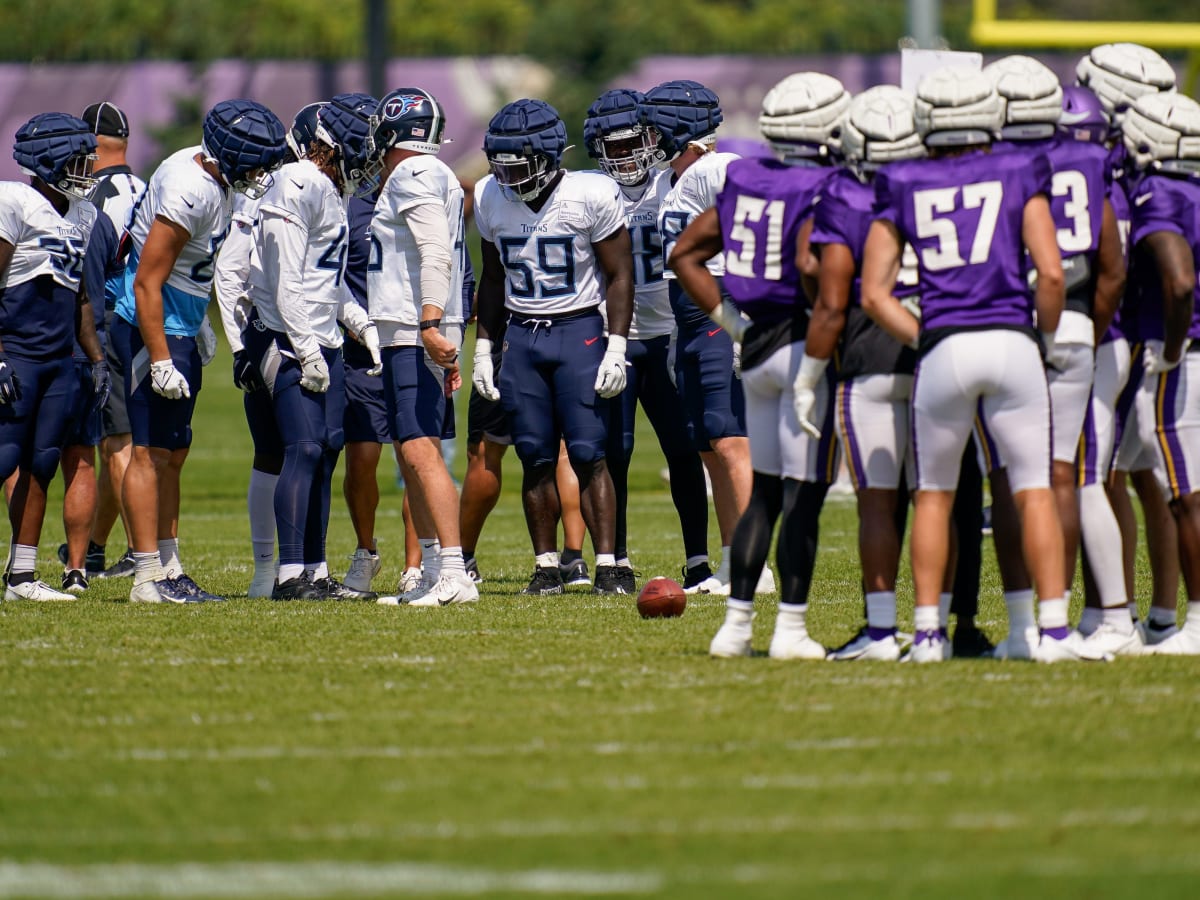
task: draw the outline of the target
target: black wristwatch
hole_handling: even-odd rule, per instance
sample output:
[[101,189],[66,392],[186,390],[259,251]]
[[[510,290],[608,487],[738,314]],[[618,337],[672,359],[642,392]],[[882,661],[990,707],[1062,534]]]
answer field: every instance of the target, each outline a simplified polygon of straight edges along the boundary
[[439,328],[442,321],[441,317],[436,319],[421,320],[419,324],[419,330],[423,331],[429,329],[435,329]]

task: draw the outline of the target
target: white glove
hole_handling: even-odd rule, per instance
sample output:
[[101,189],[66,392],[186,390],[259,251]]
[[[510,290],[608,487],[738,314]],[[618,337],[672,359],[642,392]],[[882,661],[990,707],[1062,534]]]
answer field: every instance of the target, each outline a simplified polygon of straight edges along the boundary
[[1039,336],[1044,352],[1045,366],[1060,372],[1068,365],[1069,355],[1065,345],[1057,345],[1055,332],[1038,331]]
[[625,388],[627,382],[625,358],[627,339],[619,335],[610,335],[605,353],[599,367],[595,383],[595,391],[600,397],[608,399],[619,395]]
[[1149,377],[1153,377],[1176,368],[1182,361],[1189,348],[1190,339],[1185,339],[1178,359],[1174,361],[1167,360],[1163,354],[1163,347],[1147,343],[1144,348],[1143,355],[1143,364],[1145,375]]
[[207,313],[203,319],[196,337],[197,347],[202,366],[208,366],[216,356],[218,348],[218,340]]
[[494,368],[492,358],[493,343],[490,339],[478,338],[476,342],[473,364],[472,382],[478,394],[488,401],[498,401],[500,397],[500,392],[494,381]]
[[323,393],[328,390],[330,382],[330,374],[322,353],[318,350],[301,360],[302,371],[299,384],[303,388],[316,393]]
[[176,400],[190,397],[190,387],[186,379],[176,368],[172,360],[169,359],[152,363],[150,367],[151,387],[158,394],[168,399]]
[[793,383],[793,407],[801,429],[814,439],[819,439],[821,435],[820,429],[811,419],[815,404],[815,389],[823,376],[829,361],[825,359],[818,359],[805,354],[802,359],[797,375]]
[[378,333],[376,325],[371,323],[363,329],[360,335],[361,342],[365,345],[371,355],[373,366],[365,373],[371,376],[380,376],[383,370]]
[[733,341],[740,343],[750,323],[730,300],[722,300],[721,304],[708,315],[711,319],[727,331]]
[[741,343],[733,342],[733,364],[732,362],[733,373],[739,381],[742,377],[741,354]]

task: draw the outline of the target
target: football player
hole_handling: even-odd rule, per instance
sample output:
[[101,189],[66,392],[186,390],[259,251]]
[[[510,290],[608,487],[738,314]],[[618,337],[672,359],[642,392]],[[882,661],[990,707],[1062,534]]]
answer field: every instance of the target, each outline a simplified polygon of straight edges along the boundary
[[370,228],[372,240],[378,249],[378,265],[368,269],[372,321],[378,326],[384,351],[384,384],[389,431],[404,473],[406,492],[418,536],[422,539],[422,581],[410,591],[381,601],[419,606],[437,606],[478,601],[478,590],[465,571],[458,517],[458,494],[442,454],[441,441],[448,403],[446,375],[457,376],[464,321],[462,301],[466,262],[463,189],[453,171],[437,158],[443,139],[446,118],[436,98],[420,88],[397,88],[382,99],[375,116],[374,139],[383,157],[383,183]]
[[[691,440],[710,476],[722,545],[722,559],[715,574],[705,576],[707,561],[684,573],[685,591],[728,595],[730,588],[730,547],[734,527],[749,501],[752,482],[750,451],[746,433],[744,392],[740,381],[736,346],[727,329],[713,321],[694,304],[668,269],[668,295],[676,321],[675,374]],[[661,194],[658,215],[664,258],[668,260],[675,241],[693,218],[713,207],[727,168],[737,155],[716,152],[716,129],[724,119],[717,95],[696,81],[668,81],[649,90],[639,106],[639,121],[657,137],[652,159],[657,166],[670,168],[670,174],[656,183]],[[759,592],[774,592],[774,582],[770,567],[763,567]],[[707,262],[711,273],[718,279],[724,275],[724,258],[718,254]]]
[[[1010,482],[1021,518],[1026,560],[1039,591],[1041,635],[1034,623],[1032,602],[1010,604],[1006,656],[1047,661],[1081,658],[1082,638],[1068,627],[1062,534],[1050,486],[1050,422],[1048,390],[1033,327],[1034,309],[1044,345],[1051,348],[1064,302],[1064,280],[1049,203],[1050,171],[1045,158],[987,152],[1003,123],[1003,103],[986,75],[941,68],[920,81],[915,108],[918,129],[931,158],[895,163],[875,175],[876,211],[863,252],[862,295],[864,310],[899,342],[919,350],[911,408],[917,495],[912,538],[912,561],[916,600],[913,661],[930,662],[947,659],[948,642],[941,631],[938,606],[948,562],[947,534],[962,455],[978,408],[988,421],[1008,467]],[[911,244],[918,258],[921,317],[919,321],[894,295],[904,242]],[[1032,297],[1026,286],[1026,250],[1039,279]]]
[[[807,599],[816,558],[820,512],[828,486],[836,472],[836,446],[826,414],[831,411],[829,385],[823,377],[826,359],[801,383],[811,396],[806,405],[793,398],[793,385],[803,365],[808,317],[797,259],[803,258],[814,204],[836,169],[838,140],[850,97],[838,80],[818,73],[797,73],[774,87],[763,100],[762,130],[780,158],[734,160],[728,165],[715,207],[698,215],[677,238],[668,260],[686,294],[740,345],[753,476],[750,500],[734,531],[731,552],[731,588],[724,622],[710,644],[710,654],[719,658],[750,655],[754,594],[768,554],[776,521],[782,516],[777,554],[781,583],[781,602],[768,655],[776,659],[825,659],[826,650],[806,632]],[[723,288],[706,264],[718,252],[724,256]],[[824,424],[824,438],[808,416]]]
[[177,151],[160,165],[133,211],[129,232],[132,244],[123,293],[118,299],[110,333],[127,373],[126,393],[134,446],[121,493],[132,537],[136,569],[130,600],[146,602],[198,602],[220,598],[203,590],[185,573],[178,554],[179,478],[191,441],[191,417],[201,384],[200,356],[196,336],[205,317],[216,256],[230,226],[230,190],[261,195],[284,156],[284,126],[271,111],[251,100],[226,100],[213,107],[204,119],[202,144]]
[[344,386],[339,319],[378,357],[378,338],[363,309],[354,302],[342,281],[347,249],[346,200],[359,190],[371,191],[379,168],[369,120],[377,102],[366,94],[342,94],[319,108],[314,133],[304,158],[282,166],[259,203],[255,253],[259,264],[251,267],[249,297],[255,309],[244,335],[247,359],[253,361],[268,390],[283,449],[283,465],[275,487],[274,504],[280,563],[271,596],[275,600],[351,599],[361,596],[330,577],[324,553],[333,473],[343,442]]
[[[1146,645],[1154,645],[1175,633],[1180,572],[1176,526],[1160,486],[1165,480],[1154,434],[1153,388],[1146,381],[1138,356],[1145,337],[1160,337],[1156,314],[1148,318],[1145,328],[1139,311],[1138,256],[1125,247],[1130,265],[1124,304],[1097,351],[1096,386],[1111,385],[1110,391],[1119,392],[1114,402],[1113,425],[1115,453],[1110,472],[1105,472],[1107,492],[1122,532],[1126,590],[1133,615],[1137,615],[1134,580],[1138,526],[1126,483],[1131,480],[1142,506],[1153,587],[1152,601],[1147,617],[1138,625]],[[1128,159],[1121,137],[1121,123],[1136,99],[1146,94],[1173,91],[1176,77],[1173,67],[1155,51],[1137,44],[1117,43],[1097,46],[1080,59],[1076,69],[1077,80],[1095,93],[1109,121],[1108,139],[1113,180],[1111,199],[1121,225],[1122,238],[1127,238],[1129,227],[1128,197],[1142,175]],[[1080,624],[1081,632],[1095,629],[1102,618],[1099,596],[1093,589]],[[1096,421],[1103,422],[1106,414],[1100,409]],[[1089,445],[1084,453],[1094,457]]]
[[[874,203],[873,175],[885,164],[926,155],[915,125],[912,94],[887,85],[871,88],[853,99],[841,130],[841,148],[847,163],[825,186],[815,212],[810,243],[820,262],[818,288],[795,386],[797,410],[806,431],[819,432],[810,415],[829,360],[838,352],[836,410],[838,435],[856,489],[859,518],[859,550],[863,573],[868,626],[845,645],[830,652],[830,659],[898,660],[901,649],[896,637],[896,579],[904,530],[895,523],[907,496],[901,496],[900,486],[911,482],[909,444],[909,409],[915,353],[879,328],[862,310],[859,294],[859,270]],[[894,294],[912,303],[916,300],[916,270],[906,259]]]
[[110,382],[86,285],[81,285],[86,248],[98,212],[85,198],[94,185],[92,173],[96,140],[86,122],[63,113],[44,113],[33,117],[17,131],[13,156],[31,183],[0,182],[0,481],[15,475],[8,506],[12,537],[4,600],[72,600],[74,594],[55,590],[35,576],[37,548],[45,512],[47,488],[57,469],[79,383],[71,351],[76,338],[91,363],[92,412],[103,404]]
[[619,186],[634,253],[634,308],[627,353],[629,385],[610,406],[607,457],[617,499],[616,550],[618,572],[627,593],[636,593],[632,564],[627,553],[628,468],[633,449],[637,406],[640,400],[665,456],[672,498],[679,517],[686,560],[683,570],[685,587],[693,587],[711,576],[707,551],[708,505],[700,457],[687,438],[687,425],[673,377],[670,348],[675,322],[663,273],[662,242],[658,225],[659,182],[670,176],[652,166],[657,135],[638,121],[639,104],[645,99],[640,92],[621,89],[605,92],[590,107],[583,126],[586,151]]
[[[472,382],[484,399],[502,399],[524,472],[522,495],[537,566],[526,592],[534,595],[563,592],[556,542],[559,505],[554,473],[562,439],[579,482],[582,512],[596,552],[595,591],[608,594],[622,590],[615,563],[615,498],[605,458],[607,405],[626,385],[625,349],[632,310],[633,286],[632,248],[616,184],[604,175],[563,171],[560,161],[566,146],[566,128],[554,108],[540,100],[522,99],[506,105],[490,121],[483,145],[492,173],[477,185],[475,214],[482,240],[483,268],[479,291],[478,330]],[[498,386],[493,375],[492,350],[502,331],[504,351]],[[607,304],[608,340],[597,306]]]
[[[1066,302],[1055,337],[1054,353],[1046,359],[1053,424],[1052,483],[1064,532],[1064,576],[1069,589],[1073,578],[1081,528],[1081,496],[1076,486],[1076,460],[1092,390],[1097,336],[1107,333],[1124,290],[1125,266],[1114,208],[1109,200],[1107,151],[1101,144],[1059,137],[1058,126],[1063,110],[1063,92],[1056,75],[1043,64],[1029,57],[1016,55],[999,59],[985,69],[1006,105],[1001,147],[1015,153],[1045,156],[1052,170],[1050,203],[1066,281]],[[1140,653],[1142,642],[1129,614],[1123,574],[1110,567],[1097,578],[1106,613],[1087,639],[1107,654]],[[1092,491],[1088,496],[1090,558],[1113,560],[1120,559],[1120,531],[1107,498]],[[1007,494],[1007,480],[997,472],[992,475],[993,509],[1000,494]]]
[[[1131,194],[1131,222],[1130,243],[1137,260],[1138,313],[1146,338],[1141,361],[1147,391],[1153,391],[1157,446],[1162,458],[1169,504],[1177,525],[1179,555],[1188,602],[1186,619],[1178,633],[1154,646],[1155,653],[1174,655],[1200,655],[1200,482],[1200,351],[1200,314],[1200,281],[1197,274],[1200,257],[1200,103],[1178,93],[1154,93],[1141,96],[1125,116],[1122,126],[1125,145],[1134,166],[1145,174]],[[1151,328],[1162,337],[1151,337]]]

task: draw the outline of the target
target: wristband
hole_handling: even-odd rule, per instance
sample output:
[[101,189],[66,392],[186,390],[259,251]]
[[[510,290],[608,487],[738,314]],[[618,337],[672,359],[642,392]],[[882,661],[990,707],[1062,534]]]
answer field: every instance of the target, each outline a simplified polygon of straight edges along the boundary
[[436,329],[440,327],[442,321],[441,317],[436,319],[421,320],[419,324],[419,330],[423,331],[430,329]]

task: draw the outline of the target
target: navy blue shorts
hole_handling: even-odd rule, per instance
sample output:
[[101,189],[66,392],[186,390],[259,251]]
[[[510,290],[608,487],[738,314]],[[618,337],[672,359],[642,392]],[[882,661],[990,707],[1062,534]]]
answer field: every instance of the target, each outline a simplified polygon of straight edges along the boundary
[[[480,395],[472,384],[468,400],[467,431],[468,445],[473,445],[485,440],[506,446],[512,443],[511,434],[508,418],[501,402],[488,400]],[[501,370],[502,358],[501,353],[493,353],[492,358],[494,371],[498,379]]]
[[591,310],[587,315],[555,320],[523,320],[514,316],[507,327],[499,385],[503,407],[509,418],[513,443],[523,464],[528,468],[556,464],[561,440],[565,442],[572,461],[589,462],[604,458],[609,401],[595,393],[595,379],[606,348],[601,315]]
[[388,347],[383,350],[383,380],[390,439],[401,443],[420,438],[442,438],[445,430],[448,406],[445,395],[443,369],[430,360],[422,347]]
[[91,362],[74,360],[74,372],[77,384],[75,400],[69,413],[69,427],[63,446],[77,446],[94,447],[98,445],[103,435],[101,411],[94,403],[95,396]]
[[43,477],[51,477],[58,463],[69,428],[69,420],[78,390],[74,361],[69,356],[48,362],[36,362],[9,355],[8,362],[19,382],[22,397],[13,404],[0,405],[0,480],[6,479],[19,467],[28,469]]
[[368,375],[367,371],[372,365],[369,358],[364,362],[346,355],[344,359],[346,403],[344,423],[345,438],[347,443],[363,442],[374,443],[388,443],[391,439],[388,425],[389,417],[385,394],[383,376]]
[[622,453],[627,459],[633,452],[637,405],[640,401],[666,458],[695,453],[688,434],[682,401],[671,379],[670,362],[670,335],[664,335],[656,338],[628,340],[626,356],[628,384],[624,392],[610,403],[608,455]]
[[172,401],[156,393],[151,386],[149,353],[145,350],[139,329],[115,315],[109,333],[126,372],[126,401],[134,445],[173,450],[189,448],[192,440],[191,422],[198,396],[202,388],[202,368],[195,338],[167,335],[166,339],[173,364],[189,383],[191,397]]
[[[272,402],[283,448],[305,442],[319,443],[326,450],[340,451],[344,445],[345,381],[340,349],[322,348],[322,352],[330,374],[329,390],[320,393],[307,390],[300,386],[301,366],[293,355],[282,355],[272,390]],[[290,348],[290,343],[281,335],[269,331],[279,343]]]
[[746,437],[744,394],[741,383],[733,371],[733,342],[724,329],[709,321],[695,330],[679,329],[675,361],[676,383],[682,401],[688,436],[694,448],[699,451],[711,450],[711,441],[725,437]]
[[[255,455],[281,459],[284,453],[284,446],[276,416],[273,392],[269,389],[243,393],[243,405],[254,448]],[[262,371],[264,358],[268,356],[278,365],[282,360],[274,332],[267,330],[255,313],[242,334],[246,354]]]

